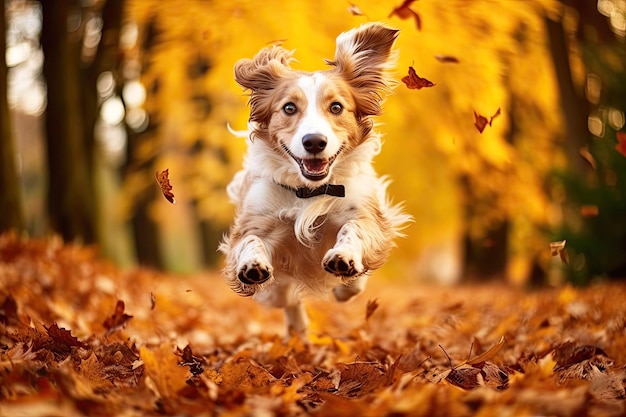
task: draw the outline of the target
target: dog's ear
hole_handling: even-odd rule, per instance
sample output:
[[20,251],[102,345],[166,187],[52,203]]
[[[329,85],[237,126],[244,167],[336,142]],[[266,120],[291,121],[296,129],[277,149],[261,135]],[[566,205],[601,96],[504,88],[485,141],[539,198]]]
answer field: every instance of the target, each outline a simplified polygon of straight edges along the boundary
[[394,66],[397,54],[392,48],[399,31],[385,26],[379,23],[370,23],[338,35],[336,42],[335,60],[326,60],[327,64],[335,66],[337,71],[353,88],[357,93],[357,100],[363,115],[377,115],[381,113],[381,105],[382,97],[391,90],[396,83],[386,73]]
[[274,88],[277,80],[291,70],[290,64],[293,60],[293,51],[289,51],[280,46],[272,46],[261,49],[253,59],[242,59],[237,62],[234,69],[235,80],[243,87],[252,91],[253,94],[260,90],[270,90]]
[[250,107],[250,121],[256,124],[255,130],[258,136],[263,136],[262,132],[265,128],[271,114],[271,110],[269,107],[271,93],[275,88],[279,79],[288,75],[292,70],[289,63],[293,60],[293,52],[285,49],[279,46],[265,47],[252,59],[241,59],[235,64],[234,71],[235,80],[244,88],[251,91],[249,103]]

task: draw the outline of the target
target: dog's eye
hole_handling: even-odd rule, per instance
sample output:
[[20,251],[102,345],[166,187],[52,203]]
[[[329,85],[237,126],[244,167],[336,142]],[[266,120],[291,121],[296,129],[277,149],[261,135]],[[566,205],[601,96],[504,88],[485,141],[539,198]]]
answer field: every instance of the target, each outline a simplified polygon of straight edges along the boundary
[[336,115],[340,114],[343,110],[343,106],[339,103],[337,102],[333,102],[330,106],[329,108],[330,112]]
[[296,113],[297,109],[296,105],[294,103],[290,102],[283,106],[283,111],[288,115],[292,115]]

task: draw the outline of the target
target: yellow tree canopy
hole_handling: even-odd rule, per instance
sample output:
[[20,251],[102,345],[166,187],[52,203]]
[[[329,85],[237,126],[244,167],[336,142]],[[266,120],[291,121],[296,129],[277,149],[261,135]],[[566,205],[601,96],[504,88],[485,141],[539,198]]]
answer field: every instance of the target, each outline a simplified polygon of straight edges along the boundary
[[[245,144],[226,130],[227,122],[235,129],[245,129],[247,117],[246,97],[233,79],[232,70],[237,59],[253,56],[260,48],[275,42],[295,51],[296,67],[307,70],[323,69],[323,59],[333,57],[335,36],[367,21],[383,21],[400,29],[397,80],[403,78],[411,65],[419,76],[432,80],[434,87],[414,90],[400,83],[386,104],[377,128],[384,134],[385,146],[376,166],[379,172],[393,177],[391,191],[397,200],[404,200],[416,223],[409,232],[411,238],[402,244],[399,259],[412,259],[425,245],[465,231],[477,237],[493,222],[508,218],[513,223],[513,250],[529,254],[539,238],[537,226],[549,221],[550,204],[546,196],[545,175],[564,161],[559,149],[560,114],[557,108],[557,94],[544,25],[545,14],[559,9],[554,1],[415,1],[407,6],[414,14],[391,13],[402,4],[367,0],[354,3],[326,0],[300,2],[278,1],[130,0],[128,8],[130,19],[138,26],[140,35],[134,52],[142,55],[141,44],[149,28],[157,36],[140,78],[149,91],[147,105],[159,110],[163,122],[154,148],[145,153],[160,151],[156,169],[167,167],[186,180],[176,185],[182,197],[198,199],[203,216],[226,226],[233,214],[223,190],[232,175],[239,167]],[[480,133],[474,125],[476,114],[490,118],[500,109],[499,115]],[[210,111],[198,113],[197,93],[207,94]],[[207,72],[195,77],[189,67],[200,59],[207,64]],[[220,152],[193,154],[186,152],[201,140],[207,148]],[[463,211],[468,204],[478,215],[466,222]],[[159,91],[151,95],[149,86],[158,79]]]

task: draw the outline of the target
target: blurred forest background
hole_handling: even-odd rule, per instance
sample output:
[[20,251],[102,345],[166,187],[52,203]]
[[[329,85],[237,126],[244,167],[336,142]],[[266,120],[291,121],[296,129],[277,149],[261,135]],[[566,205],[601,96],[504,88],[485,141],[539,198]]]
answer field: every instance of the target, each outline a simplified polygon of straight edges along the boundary
[[[397,80],[412,67],[436,86],[414,91],[400,83],[377,122],[386,142],[375,169],[394,178],[390,192],[416,218],[382,276],[453,282],[476,279],[498,279],[516,283],[588,282],[596,277],[626,277],[626,0],[535,1],[429,0],[410,1],[336,0],[295,1],[199,0],[5,0],[1,18],[0,48],[6,51],[0,63],[0,231],[14,229],[31,236],[58,234],[65,240],[97,245],[102,255],[125,267],[138,264],[184,273],[222,266],[216,247],[234,215],[224,188],[241,163],[245,142],[227,132],[227,125],[244,130],[247,119],[247,98],[232,78],[233,63],[274,42],[296,51],[297,67],[308,70],[324,69],[323,58],[333,58],[335,36],[368,21],[380,20],[400,29]],[[168,167],[177,205],[170,205],[159,192],[154,172]],[[550,253],[549,242],[566,240],[568,264]],[[490,118],[500,108],[501,113],[481,134],[475,126],[475,113]]]

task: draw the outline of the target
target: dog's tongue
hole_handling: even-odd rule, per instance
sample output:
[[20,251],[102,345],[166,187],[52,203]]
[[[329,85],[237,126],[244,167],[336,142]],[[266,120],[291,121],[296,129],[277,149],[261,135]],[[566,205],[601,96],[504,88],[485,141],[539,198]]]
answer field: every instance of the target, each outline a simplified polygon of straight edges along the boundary
[[319,174],[324,173],[326,168],[327,164],[326,160],[320,159],[305,159],[302,161],[304,167],[309,173],[314,174]]

